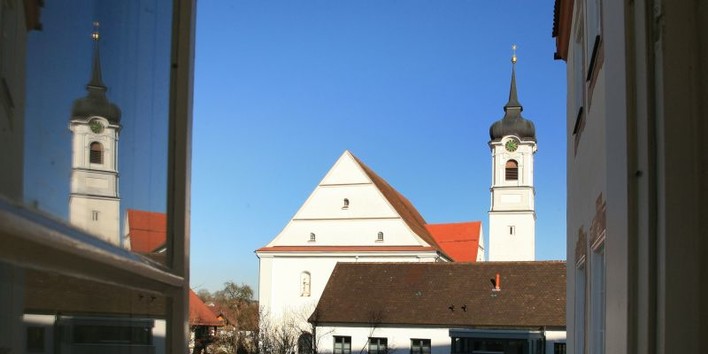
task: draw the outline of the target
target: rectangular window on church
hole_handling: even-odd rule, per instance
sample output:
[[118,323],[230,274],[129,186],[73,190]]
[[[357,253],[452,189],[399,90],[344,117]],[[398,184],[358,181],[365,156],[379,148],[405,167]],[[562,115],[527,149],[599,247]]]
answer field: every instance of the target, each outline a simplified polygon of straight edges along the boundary
[[98,221],[99,219],[99,214],[100,212],[96,210],[93,210],[92,213],[92,221]]
[[509,229],[509,235],[513,236],[514,234],[515,236],[515,226],[510,226],[508,227]]

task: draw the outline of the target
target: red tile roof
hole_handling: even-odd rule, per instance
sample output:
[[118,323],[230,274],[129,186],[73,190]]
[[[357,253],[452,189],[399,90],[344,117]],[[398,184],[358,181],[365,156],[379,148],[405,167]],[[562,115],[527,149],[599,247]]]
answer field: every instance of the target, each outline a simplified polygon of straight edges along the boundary
[[478,254],[481,230],[481,221],[469,222],[442,224],[429,224],[425,225],[428,231],[441,247],[446,254],[453,258],[454,262],[476,262]]
[[223,324],[202,300],[190,289],[189,292],[189,322],[191,326],[223,326]]
[[[165,213],[128,209],[127,212],[128,234],[132,251],[149,255],[165,244],[167,231],[167,218]],[[223,324],[198,296],[190,289],[189,292],[189,323],[193,326],[222,326]]]
[[[566,293],[566,264],[562,261],[540,261],[536,262],[420,263],[337,263],[310,320],[321,326],[331,324],[370,325],[374,315],[380,325],[485,328],[520,328],[565,327]],[[499,273],[499,290],[494,290],[494,282]]]
[[166,213],[144,211],[140,210],[128,209],[127,212],[128,234],[132,251],[140,253],[149,253],[153,252],[158,248],[164,245],[166,240],[167,224]]

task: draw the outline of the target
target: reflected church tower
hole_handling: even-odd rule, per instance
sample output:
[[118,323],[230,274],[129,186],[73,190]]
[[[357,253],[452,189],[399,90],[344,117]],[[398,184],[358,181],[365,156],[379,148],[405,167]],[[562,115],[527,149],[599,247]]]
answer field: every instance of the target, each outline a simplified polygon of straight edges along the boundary
[[93,42],[93,60],[90,80],[86,86],[87,96],[74,100],[69,127],[72,133],[72,167],[69,206],[69,220],[71,224],[115,245],[121,246],[120,231],[120,200],[118,186],[118,140],[121,127],[120,122],[121,113],[119,108],[108,100],[106,95],[107,89],[102,79],[99,50],[100,35],[98,31],[98,23],[94,23]]
[[514,53],[512,57],[512,72],[509,99],[504,108],[504,117],[490,126],[490,139],[489,144],[492,154],[491,207],[489,213],[489,261],[535,261],[535,225],[536,217],[534,201],[535,191],[533,178],[534,156],[537,149],[535,130],[533,122],[522,117],[523,106],[518,102],[515,75],[515,66],[517,59],[515,52],[517,46],[513,46]]

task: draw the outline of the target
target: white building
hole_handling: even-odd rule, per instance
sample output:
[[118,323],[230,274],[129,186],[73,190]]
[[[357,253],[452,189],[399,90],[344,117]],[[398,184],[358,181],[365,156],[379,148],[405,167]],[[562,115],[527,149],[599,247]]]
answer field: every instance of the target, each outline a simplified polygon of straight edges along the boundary
[[489,261],[535,261],[535,224],[536,218],[534,201],[535,193],[533,176],[534,154],[537,149],[534,123],[520,116],[523,108],[519,102],[517,96],[515,72],[516,56],[512,56],[512,73],[509,99],[504,108],[505,116],[490,127],[490,140],[489,145],[492,152],[492,166],[491,205],[489,213]]
[[708,223],[706,168],[708,164],[708,150],[701,140],[708,132],[706,104],[708,100],[708,39],[705,25],[708,21],[708,7],[703,0],[668,1],[660,0],[611,1],[589,0],[556,0],[553,33],[556,40],[556,57],[567,63],[567,164],[568,168],[567,239],[567,313],[569,353],[705,353],[705,335],[708,331],[708,243],[705,236]]
[[484,246],[481,222],[433,225],[428,225],[409,201],[348,151],[345,151],[277,237],[264,247],[256,251],[259,261],[259,301],[274,320],[287,316],[293,316],[304,321],[312,312],[337,262],[427,262],[478,261],[484,260]]

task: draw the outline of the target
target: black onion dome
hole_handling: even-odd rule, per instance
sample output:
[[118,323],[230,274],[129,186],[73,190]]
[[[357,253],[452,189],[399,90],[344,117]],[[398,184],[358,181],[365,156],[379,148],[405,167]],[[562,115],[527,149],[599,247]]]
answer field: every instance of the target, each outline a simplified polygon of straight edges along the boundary
[[524,109],[519,102],[517,96],[514,64],[512,66],[512,74],[509,100],[504,107],[505,114],[503,118],[493,123],[490,129],[490,137],[492,141],[499,140],[505,136],[514,135],[522,139],[536,140],[535,127],[533,122],[522,117],[520,112]]
[[85,97],[75,100],[73,104],[71,119],[80,118],[88,118],[92,116],[99,116],[105,118],[110,122],[116,124],[120,123],[121,112],[117,105],[110,103],[106,95],[107,88],[103,82],[102,77],[97,35],[95,33],[94,41],[93,64],[90,81],[87,83],[86,88],[88,93]]

